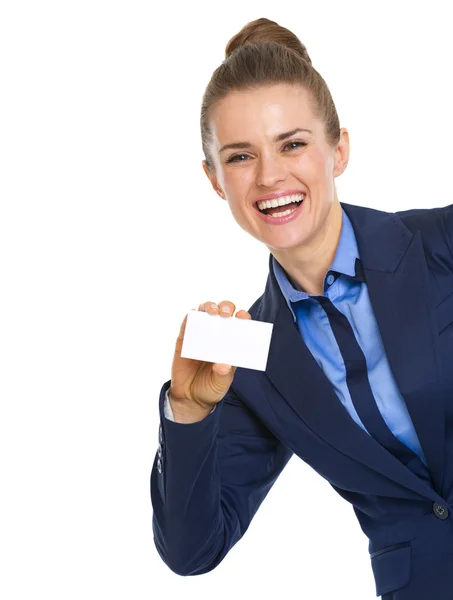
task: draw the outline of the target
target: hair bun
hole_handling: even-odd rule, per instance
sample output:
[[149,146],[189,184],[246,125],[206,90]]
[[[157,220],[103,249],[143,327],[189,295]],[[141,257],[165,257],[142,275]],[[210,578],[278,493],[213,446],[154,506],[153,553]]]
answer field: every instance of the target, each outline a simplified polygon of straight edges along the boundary
[[231,38],[226,46],[225,53],[225,58],[227,58],[237,49],[248,44],[258,44],[268,42],[273,42],[282,45],[298,54],[311,65],[311,60],[305,47],[296,35],[289,30],[281,26],[274,21],[264,18],[260,18],[246,24],[236,35]]

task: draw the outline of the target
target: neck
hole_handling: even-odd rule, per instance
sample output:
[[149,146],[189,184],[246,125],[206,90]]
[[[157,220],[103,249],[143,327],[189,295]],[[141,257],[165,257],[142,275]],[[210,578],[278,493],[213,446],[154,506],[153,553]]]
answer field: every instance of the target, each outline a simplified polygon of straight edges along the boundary
[[323,226],[316,238],[311,240],[309,244],[289,250],[280,250],[272,249],[273,255],[289,276],[294,287],[309,294],[324,294],[323,285],[325,276],[334,259],[340,236],[342,224],[342,209],[340,203],[335,199]]

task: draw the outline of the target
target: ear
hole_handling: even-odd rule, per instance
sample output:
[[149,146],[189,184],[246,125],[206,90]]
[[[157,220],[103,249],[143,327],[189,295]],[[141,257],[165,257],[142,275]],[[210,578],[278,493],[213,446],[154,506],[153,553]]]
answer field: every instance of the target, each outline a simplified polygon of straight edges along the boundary
[[207,165],[205,160],[203,160],[202,163],[203,170],[210,181],[212,186],[215,191],[221,198],[225,200],[226,198],[225,194],[222,189],[218,183],[216,175],[210,171]]
[[335,157],[334,178],[342,174],[346,168],[349,160],[350,145],[349,142],[349,134],[347,128],[341,128],[340,133],[340,139],[338,143],[337,147],[335,151]]

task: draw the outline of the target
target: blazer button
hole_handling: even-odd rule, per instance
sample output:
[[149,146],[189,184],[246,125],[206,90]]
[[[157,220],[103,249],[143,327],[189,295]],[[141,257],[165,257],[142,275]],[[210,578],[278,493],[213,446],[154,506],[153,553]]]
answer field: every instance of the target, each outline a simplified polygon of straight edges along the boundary
[[440,504],[434,501],[433,506],[433,511],[436,516],[440,519],[443,520],[448,518],[449,514],[448,508],[443,506]]
[[160,459],[158,459],[157,464],[157,468],[159,473],[162,473],[162,464]]
[[162,427],[163,426],[159,425],[159,442],[162,443],[163,439],[162,431]]
[[158,451],[157,449],[159,457],[160,458],[162,458],[162,447],[160,443],[158,445]]

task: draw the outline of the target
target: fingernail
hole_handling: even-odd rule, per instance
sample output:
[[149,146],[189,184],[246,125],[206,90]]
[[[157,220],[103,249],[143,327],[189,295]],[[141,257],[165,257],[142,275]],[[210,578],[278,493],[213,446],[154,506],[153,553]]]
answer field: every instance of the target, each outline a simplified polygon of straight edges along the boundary
[[230,310],[231,309],[227,306],[222,306],[221,311],[222,313],[229,314]]
[[212,309],[216,309],[218,308],[217,304],[213,303],[211,303],[210,306]]

